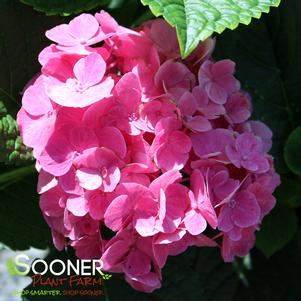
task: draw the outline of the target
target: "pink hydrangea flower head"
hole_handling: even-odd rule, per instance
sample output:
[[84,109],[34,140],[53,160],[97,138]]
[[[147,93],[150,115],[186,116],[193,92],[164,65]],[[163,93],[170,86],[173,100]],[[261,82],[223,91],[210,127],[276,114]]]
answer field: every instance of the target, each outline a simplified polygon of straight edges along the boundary
[[[216,41],[210,38],[200,44],[188,58],[181,60],[175,29],[161,19],[150,21],[133,30],[121,26],[107,13],[103,11],[95,15],[83,14],[46,32],[47,37],[56,43],[44,48],[40,54],[41,71],[24,87],[22,103],[17,119],[23,141],[28,146],[33,148],[39,178],[37,190],[40,195],[40,209],[51,231],[54,245],[60,251],[72,246],[79,258],[85,259],[102,258],[104,271],[123,273],[126,281],[136,290],[151,292],[161,287],[161,272],[169,258],[185,252],[188,247],[217,247],[221,237],[221,253],[225,262],[231,261],[237,256],[245,256],[254,244],[256,231],[260,228],[263,219],[277,203],[272,194],[281,181],[273,166],[273,158],[267,154],[271,147],[272,131],[261,122],[249,120],[252,108],[250,95],[240,89],[240,84],[234,76],[235,63],[229,60],[214,61],[211,55]],[[110,239],[102,238],[109,231]]]

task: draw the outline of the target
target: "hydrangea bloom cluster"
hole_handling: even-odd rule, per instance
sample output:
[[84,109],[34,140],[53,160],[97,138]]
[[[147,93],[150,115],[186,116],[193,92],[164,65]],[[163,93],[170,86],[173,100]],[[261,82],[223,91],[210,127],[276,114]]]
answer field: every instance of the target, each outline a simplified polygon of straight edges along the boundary
[[251,114],[251,100],[249,95],[240,89],[240,83],[234,76],[235,64],[227,59],[215,62],[211,57],[215,42],[212,38],[204,42],[185,60],[181,60],[175,30],[161,19],[149,21],[135,31],[122,27],[108,14],[103,11],[94,15],[82,14],[67,24],[60,25],[46,32],[46,36],[54,43],[40,52],[41,73],[28,84],[23,96],[22,107],[18,114],[18,122],[24,143],[33,149],[39,173],[38,191],[41,195],[40,206],[46,220],[51,229],[54,243],[59,251],[71,245],[79,258],[102,258],[105,271],[124,273],[126,281],[137,290],[150,292],[161,286],[161,271],[168,257],[182,253],[190,246],[220,247],[224,261],[232,261],[235,256],[245,256],[254,244],[254,232],[259,229],[262,219],[276,205],[272,194],[280,179],[273,169],[273,160],[267,153],[271,146],[272,131],[260,121],[248,121]]

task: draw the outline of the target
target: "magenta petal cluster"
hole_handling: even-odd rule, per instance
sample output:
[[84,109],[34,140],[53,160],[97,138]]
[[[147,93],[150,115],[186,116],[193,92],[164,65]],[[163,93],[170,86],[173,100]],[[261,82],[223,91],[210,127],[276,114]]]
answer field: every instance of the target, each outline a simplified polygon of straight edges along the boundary
[[161,271],[168,257],[182,253],[190,246],[220,248],[223,259],[228,263],[236,256],[245,256],[254,244],[255,231],[259,229],[263,218],[276,205],[272,194],[280,180],[273,167],[273,159],[268,153],[271,146],[272,133],[262,122],[249,120],[252,108],[250,95],[241,90],[239,81],[234,77],[235,63],[229,60],[214,61],[211,56],[215,43],[212,38],[204,42],[184,61],[180,57],[175,30],[162,19],[150,21],[135,30],[122,27],[108,14],[103,11],[95,15],[83,14],[75,18],[68,24],[62,24],[46,32],[46,36],[54,42],[42,51],[39,57],[41,72],[28,86],[23,95],[22,107],[18,114],[18,122],[24,143],[33,149],[39,177],[40,208],[52,232],[54,245],[60,250],[72,246],[80,258],[102,258],[105,271],[123,273],[127,282],[138,291],[151,292],[161,286]]

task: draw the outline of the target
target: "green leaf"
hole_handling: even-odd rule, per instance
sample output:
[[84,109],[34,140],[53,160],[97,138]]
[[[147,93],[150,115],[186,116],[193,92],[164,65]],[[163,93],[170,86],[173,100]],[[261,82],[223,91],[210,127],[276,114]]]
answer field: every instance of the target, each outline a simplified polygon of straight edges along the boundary
[[97,7],[104,6],[110,3],[110,0],[53,0],[19,0],[23,3],[32,6],[37,10],[46,13],[46,15],[64,15],[77,14],[84,11],[88,11],[93,9]]
[[43,249],[52,244],[51,239],[50,231],[43,218],[38,203],[38,196],[36,190],[37,177],[32,175],[35,169],[31,166],[27,167],[23,167],[16,170],[0,174],[0,191],[1,195],[0,210],[0,241],[14,250],[23,250],[27,249],[31,246]]
[[300,116],[301,112],[301,91],[300,87],[301,69],[301,39],[296,39],[301,33],[301,1],[297,0],[286,0],[281,3],[280,7],[262,18],[253,22],[249,27],[240,27],[235,31],[227,31],[222,35],[217,37],[216,48],[214,55],[216,59],[230,58],[236,62],[237,76],[242,82],[243,86],[252,96],[254,109],[252,118],[265,122],[273,130],[273,147],[271,152],[275,159],[276,167],[278,172],[285,173],[289,172],[283,157],[283,149],[290,132],[301,122]]
[[296,233],[298,225],[298,220],[295,211],[290,207],[278,200],[278,204],[277,205],[268,216],[265,217],[262,224],[261,229],[257,234],[256,245],[258,249],[259,249],[268,257],[272,255],[276,252],[284,247],[288,243],[289,243]]
[[284,151],[285,160],[289,168],[297,175],[301,177],[301,127],[298,127],[292,132],[288,138]]
[[277,199],[278,199],[284,202],[294,208],[300,207],[301,205],[301,183],[300,179],[296,178],[297,179],[291,179],[283,177],[282,177],[281,181],[281,185],[277,189],[275,194]]
[[176,27],[179,42],[181,51],[182,57],[187,57],[197,46],[199,42],[205,40],[215,32],[220,33],[227,28],[234,30],[241,22],[246,25],[250,23],[252,18],[260,18],[262,12],[269,13],[270,6],[279,6],[280,0],[141,0],[144,5],[149,5],[151,10],[155,16],[163,16],[170,25]]
[[152,18],[153,16],[150,11],[147,7],[143,6],[139,0],[115,0],[117,1],[112,0],[110,4],[107,9],[108,13],[118,21],[118,23],[128,27],[132,27],[141,25],[141,21],[145,21]]

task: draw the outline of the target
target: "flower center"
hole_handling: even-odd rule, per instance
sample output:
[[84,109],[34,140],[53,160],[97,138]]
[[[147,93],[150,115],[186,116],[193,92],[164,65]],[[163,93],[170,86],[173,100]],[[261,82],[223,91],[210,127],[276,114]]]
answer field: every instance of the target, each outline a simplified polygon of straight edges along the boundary
[[100,173],[102,178],[106,178],[108,176],[108,172],[106,167],[102,167],[100,171]]
[[138,119],[135,112],[132,112],[131,115],[130,113],[128,117],[130,122],[134,121]]
[[74,78],[69,78],[66,82],[67,88],[68,86],[71,90],[75,90],[76,92],[83,93],[87,88],[88,87],[81,82]]
[[83,38],[82,37],[79,41],[79,42],[81,45],[85,45],[86,44],[86,40]]
[[228,205],[230,208],[234,208],[236,204],[236,201],[233,199],[231,199],[228,204]]

